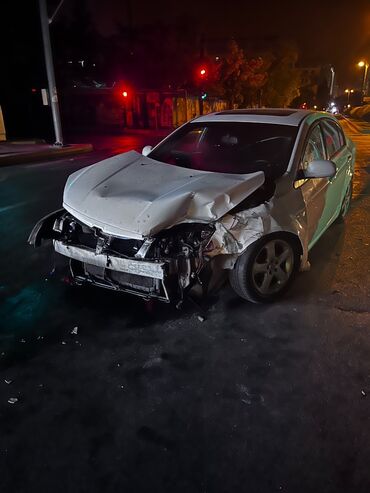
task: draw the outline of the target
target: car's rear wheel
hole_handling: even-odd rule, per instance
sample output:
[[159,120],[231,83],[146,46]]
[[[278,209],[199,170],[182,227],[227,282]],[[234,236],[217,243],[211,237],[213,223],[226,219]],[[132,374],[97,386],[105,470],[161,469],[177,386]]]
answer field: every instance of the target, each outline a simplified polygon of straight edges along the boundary
[[347,214],[349,210],[351,204],[353,187],[353,181],[352,178],[348,186],[344,197],[342,203],[340,212],[337,219],[338,222],[343,222],[345,217]]
[[271,302],[285,292],[291,282],[299,262],[299,254],[298,249],[295,243],[290,237],[276,236],[271,236],[262,239],[248,247],[244,254],[239,257],[233,269],[230,273],[230,283],[235,292],[244,299],[257,303],[262,302]]

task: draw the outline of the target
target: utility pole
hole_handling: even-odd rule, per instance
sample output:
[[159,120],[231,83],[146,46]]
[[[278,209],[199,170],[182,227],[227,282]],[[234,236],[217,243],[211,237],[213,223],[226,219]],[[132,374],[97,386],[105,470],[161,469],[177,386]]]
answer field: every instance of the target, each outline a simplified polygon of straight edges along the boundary
[[[56,86],[52,53],[50,38],[49,25],[54,16],[49,20],[47,11],[46,0],[39,0],[40,16],[44,50],[45,61],[48,81],[49,97],[52,113],[55,136],[55,146],[63,146],[63,140],[61,124],[57,90]],[[60,2],[56,10],[58,10],[63,2]]]
[[330,79],[331,79],[330,82],[329,91],[330,99],[332,99],[333,98],[334,90],[335,75],[335,71],[333,66],[331,66],[330,69],[331,74]]
[[[200,69],[199,73],[200,77],[200,85],[198,98],[199,104],[199,111],[200,115],[203,115],[203,93],[205,92],[204,83],[208,75],[207,70],[204,65]],[[204,63],[205,53],[205,40],[204,33],[202,33],[200,41],[200,54],[199,58],[202,64]]]

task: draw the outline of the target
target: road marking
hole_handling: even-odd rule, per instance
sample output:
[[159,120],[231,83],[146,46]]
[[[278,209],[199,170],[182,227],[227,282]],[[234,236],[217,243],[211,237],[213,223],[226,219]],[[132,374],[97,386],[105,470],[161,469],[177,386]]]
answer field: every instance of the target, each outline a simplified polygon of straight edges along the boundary
[[6,212],[12,209],[26,205],[30,203],[35,201],[24,201],[19,203],[7,206],[0,208],[0,214],[4,212]]

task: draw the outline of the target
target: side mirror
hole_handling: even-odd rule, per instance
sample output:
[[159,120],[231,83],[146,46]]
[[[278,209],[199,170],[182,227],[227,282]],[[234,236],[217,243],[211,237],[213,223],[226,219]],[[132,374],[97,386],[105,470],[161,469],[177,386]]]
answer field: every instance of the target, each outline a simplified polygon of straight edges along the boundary
[[326,160],[315,160],[310,162],[304,172],[304,178],[308,179],[313,178],[332,178],[336,173],[336,167],[332,161]]
[[152,146],[149,145],[145,146],[142,150],[142,155],[144,156],[148,156],[148,155],[152,150]]

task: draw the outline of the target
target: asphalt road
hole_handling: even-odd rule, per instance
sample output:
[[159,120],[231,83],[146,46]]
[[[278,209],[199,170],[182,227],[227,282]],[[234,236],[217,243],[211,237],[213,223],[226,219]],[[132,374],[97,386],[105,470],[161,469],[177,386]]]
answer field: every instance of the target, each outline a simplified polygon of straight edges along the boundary
[[269,306],[252,305],[237,298],[228,286],[209,302],[206,320],[202,323],[191,306],[181,312],[168,305],[147,303],[130,296],[93,289],[72,288],[50,273],[52,264],[50,248],[31,249],[26,243],[28,233],[38,218],[60,206],[64,182],[70,173],[108,155],[155,142],[157,136],[141,134],[94,139],[98,148],[93,154],[52,162],[0,168],[0,229],[1,233],[0,310],[0,492],[85,492],[258,493],[284,492],[357,493],[370,491],[370,389],[369,230],[370,216],[369,181],[370,135],[360,135],[343,123],[359,147],[353,205],[345,224],[334,224],[310,253],[311,271],[300,275],[283,301]]

